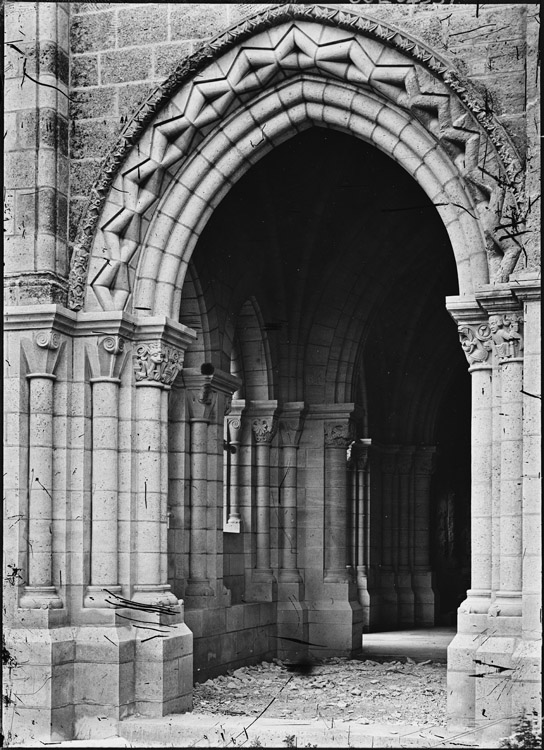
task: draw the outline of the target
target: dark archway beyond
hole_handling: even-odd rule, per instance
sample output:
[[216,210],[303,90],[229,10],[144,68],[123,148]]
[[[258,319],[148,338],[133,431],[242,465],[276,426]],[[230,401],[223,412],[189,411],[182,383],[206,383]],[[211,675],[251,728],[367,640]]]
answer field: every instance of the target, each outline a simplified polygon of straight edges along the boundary
[[[437,584],[436,621],[445,622],[468,581],[470,414],[469,378],[454,324],[445,309],[445,297],[458,293],[456,267],[448,235],[435,208],[415,181],[386,154],[358,139],[326,128],[311,128],[283,143],[247,172],[223,199],[202,233],[190,264],[199,279],[204,308],[213,309],[217,327],[209,332],[207,357],[225,370],[230,368],[232,331],[243,303],[252,296],[258,304],[269,349],[270,379],[275,391],[268,396],[281,403],[303,401],[310,404],[354,402],[360,404],[364,413],[359,437],[369,437],[377,447],[438,446],[437,472],[432,484],[430,546]],[[443,510],[454,502],[456,523],[445,520]]]

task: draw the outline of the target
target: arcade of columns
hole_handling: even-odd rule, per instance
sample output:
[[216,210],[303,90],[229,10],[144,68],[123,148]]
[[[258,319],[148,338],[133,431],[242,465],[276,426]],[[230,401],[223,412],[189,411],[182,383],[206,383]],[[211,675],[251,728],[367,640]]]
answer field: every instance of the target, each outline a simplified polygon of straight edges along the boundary
[[[217,187],[251,165],[232,157],[268,126],[269,148],[308,118],[331,127],[350,128],[395,157],[423,183],[438,205],[451,234],[463,294],[447,300],[472,377],[471,587],[458,613],[458,631],[448,651],[448,712],[453,725],[491,724],[539,706],[540,580],[539,488],[540,274],[517,272],[511,246],[499,253],[484,218],[471,221],[474,201],[461,189],[478,145],[454,164],[437,140],[407,112],[406,95],[446,118],[457,105],[448,80],[438,82],[378,37],[363,38],[373,56],[360,55],[354,35],[333,24],[321,26],[312,16],[303,35],[291,24],[291,49],[264,48],[247,65],[291,65],[293,48],[301,59],[322,31],[332,37],[315,58],[323,66],[313,78],[280,89],[258,103],[241,99],[254,129],[233,135],[241,126],[234,115],[223,131],[212,130],[222,115],[218,98],[211,107],[202,95],[203,147],[178,185],[190,195],[184,216],[191,229],[169,216],[165,199],[151,231],[165,245],[144,247],[132,236],[170,165],[167,138],[178,138],[160,123],[141,149],[154,150],[140,185],[140,148],[124,153],[128,166],[117,182],[129,198],[114,196],[104,210],[87,281],[90,244],[74,253],[69,308],[58,304],[13,305],[6,309],[6,505],[10,524],[4,555],[16,585],[6,587],[5,610],[10,622],[9,651],[24,670],[14,668],[10,690],[28,697],[20,711],[22,730],[59,738],[77,735],[79,721],[97,719],[98,711],[114,720],[133,714],[164,715],[190,708],[194,673],[205,676],[252,659],[301,655],[300,641],[308,642],[310,655],[351,654],[360,648],[363,628],[434,623],[435,601],[429,547],[429,512],[434,449],[431,445],[377,445],[365,431],[361,404],[237,399],[240,379],[205,362],[184,369],[185,356],[197,333],[170,317],[182,292],[183,263],[173,250],[172,232],[189,256],[203,221],[215,205]],[[243,600],[234,602],[224,582],[226,562],[237,556],[224,551],[234,538],[244,583]],[[338,87],[325,77],[349,46],[350,77]],[[281,13],[312,12],[280,9],[265,33],[283,35]],[[243,77],[226,79],[225,98],[246,94],[236,89]],[[372,79],[372,92],[350,89],[351,82]],[[375,77],[372,59],[385,48],[384,58]],[[444,143],[451,135],[452,123],[440,126]],[[111,255],[104,273],[103,238]],[[138,267],[134,293],[127,280]],[[472,136],[460,126],[464,146]],[[493,158],[500,174],[509,168]],[[196,115],[187,127],[201,128]],[[162,237],[160,221],[170,226]]]

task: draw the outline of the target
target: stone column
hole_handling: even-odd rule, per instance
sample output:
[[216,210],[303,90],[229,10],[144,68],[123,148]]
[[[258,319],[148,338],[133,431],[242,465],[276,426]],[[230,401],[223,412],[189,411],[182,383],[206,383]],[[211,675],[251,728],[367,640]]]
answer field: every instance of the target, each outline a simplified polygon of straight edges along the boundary
[[405,626],[414,624],[414,593],[412,589],[411,552],[414,541],[411,532],[413,513],[413,494],[412,481],[413,447],[402,446],[398,454],[398,533],[397,537],[398,543],[397,571],[396,580],[398,603],[399,624]]
[[231,404],[226,419],[226,448],[229,454],[225,456],[229,471],[225,479],[228,502],[224,531],[236,533],[241,532],[241,521],[239,489],[240,463],[240,440],[242,429],[242,416],[245,406],[245,401],[241,400]]
[[207,574],[207,543],[208,473],[207,461],[208,453],[208,426],[217,397],[211,386],[212,376],[196,372],[184,372],[183,378],[186,390],[190,432],[190,503],[189,526],[189,575],[185,592],[186,597],[200,597],[213,596],[214,592]]
[[522,633],[522,523],[523,421],[522,417],[523,359],[522,319],[519,301],[515,297],[511,289],[485,289],[476,294],[481,305],[489,314],[488,322],[493,354],[493,378],[500,382],[500,407],[492,416],[498,427],[497,434],[500,463],[497,530],[499,536],[498,545],[497,590],[493,591],[487,619],[487,636],[476,651],[476,663],[482,666],[478,674],[485,674],[485,679],[476,679],[475,706],[478,723],[484,726],[490,722],[500,722],[494,726],[494,731],[501,733],[507,729],[509,720],[499,721],[512,714],[512,677],[515,666],[513,655]]
[[448,648],[448,714],[453,725],[462,726],[473,725],[475,720],[476,686],[474,659],[478,648],[484,640],[487,626],[487,612],[491,602],[491,592],[492,508],[493,504],[492,489],[493,394],[491,365],[489,360],[490,344],[490,334],[486,315],[474,299],[456,297],[447,299],[447,308],[457,324],[460,342],[468,362],[472,380],[471,475],[471,587],[467,593],[467,598],[458,609],[458,632]]
[[4,231],[4,277],[6,288],[5,304],[22,305],[66,304],[69,259],[67,246],[69,165],[68,143],[69,129],[69,98],[70,4],[47,2],[33,3],[10,3],[5,9],[6,39],[15,43],[5,45],[5,60],[6,88],[4,100],[5,132],[5,183],[4,196],[7,220]]
[[381,484],[382,490],[382,564],[380,574],[380,591],[382,622],[382,627],[393,628],[398,625],[398,599],[396,583],[394,552],[394,515],[396,511],[397,499],[397,478],[396,474],[398,446],[383,446],[380,451],[382,480]]
[[501,391],[501,470],[500,499],[500,543],[499,588],[490,614],[504,617],[509,616],[520,617],[522,609],[522,484],[523,464],[522,460],[523,442],[522,430],[523,426],[523,343],[521,334],[522,316],[519,312],[490,315],[489,322],[494,351],[500,369]]
[[542,630],[541,615],[542,593],[542,553],[541,438],[541,303],[540,274],[535,272],[517,275],[516,296],[524,304],[524,366],[522,391],[523,403],[523,471],[522,478],[523,514],[522,599],[522,639],[517,643],[513,658],[515,669],[513,680],[515,684],[512,699],[512,713],[518,715],[524,710],[529,714],[533,709],[541,713],[542,661]]
[[356,574],[358,599],[363,609],[363,627],[368,630],[370,619],[369,566],[370,538],[370,526],[371,522],[370,509],[369,454],[369,450],[371,442],[369,439],[361,439],[354,442],[351,450],[352,472],[354,481],[352,501],[353,505],[352,556]]
[[[187,602],[191,607],[212,605],[205,598],[216,596],[216,583],[219,573],[217,569],[217,556],[223,552],[218,544],[217,535],[222,532],[221,524],[222,496],[218,495],[219,484],[211,474],[208,456],[210,451],[209,426],[213,421],[218,431],[223,424],[225,409],[225,397],[231,398],[233,393],[240,385],[239,379],[217,370],[208,362],[199,369],[186,367],[183,372],[183,380],[186,390],[190,432],[190,503],[189,526],[189,576],[185,593]],[[221,460],[223,452],[221,445]]]
[[[192,337],[185,331],[175,331],[172,337],[177,346],[171,343],[162,326],[157,326],[150,323],[149,327],[143,324],[134,348],[135,396],[135,419],[134,428],[137,477],[135,490],[136,504],[135,510],[137,523],[135,545],[136,577],[133,599],[149,604],[177,606],[178,602],[166,582],[164,566],[162,562],[165,537],[163,526],[167,526],[167,486],[163,456],[168,453],[167,435],[163,402],[163,390],[169,389],[182,367],[184,348]],[[151,333],[155,333],[155,337],[143,338]]]
[[414,594],[414,619],[416,625],[430,627],[434,625],[435,619],[435,595],[430,560],[430,501],[431,479],[434,468],[436,447],[432,446],[417,447],[414,456],[414,506],[412,533],[413,542],[411,563],[412,573],[412,587]]
[[299,507],[297,473],[298,448],[304,424],[307,408],[304,402],[290,402],[284,404],[279,420],[280,463],[280,473],[278,486],[279,544],[278,604],[278,657],[297,660],[307,655],[307,647],[303,642],[308,640],[307,607],[303,582],[298,566],[298,538],[297,515]]
[[324,582],[344,582],[350,579],[348,567],[348,499],[349,495],[348,486],[347,451],[355,436],[353,423],[347,420],[342,422],[338,421],[325,422],[325,561]]
[[265,416],[264,412],[257,416],[252,413],[251,426],[255,442],[256,470],[256,511],[255,515],[256,565],[253,574],[253,581],[261,583],[268,583],[275,580],[271,569],[270,542],[270,451],[271,443],[277,431],[277,419],[275,415],[275,401],[274,404],[274,411]]
[[27,582],[18,606],[33,609],[56,609],[64,606],[53,582],[52,554],[54,541],[53,451],[54,386],[56,378],[54,373],[61,349],[60,337],[54,330],[46,330],[35,334],[30,361],[34,371],[27,375],[29,391],[28,505],[28,533]]
[[118,443],[119,425],[119,399],[120,375],[126,360],[123,337],[114,335],[100,337],[97,342],[99,371],[91,380],[92,394],[92,469],[91,492],[91,539],[90,580],[84,600],[84,606],[92,608],[111,607],[114,603],[115,595],[121,593],[118,572],[118,535],[119,447]]
[[280,536],[280,565],[279,580],[283,582],[300,583],[301,579],[297,561],[297,452],[306,412],[306,408],[303,402],[285,403],[279,422],[279,431],[281,451],[281,473],[278,491],[279,518],[280,522],[279,532]]

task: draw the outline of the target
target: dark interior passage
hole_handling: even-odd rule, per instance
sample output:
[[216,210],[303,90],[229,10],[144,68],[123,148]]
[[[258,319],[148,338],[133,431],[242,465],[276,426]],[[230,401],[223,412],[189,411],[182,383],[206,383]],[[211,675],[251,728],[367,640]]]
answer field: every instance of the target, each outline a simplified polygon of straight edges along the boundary
[[436,210],[417,183],[388,156],[357,138],[322,128],[312,128],[277,146],[235,184],[211,217],[198,242],[187,278],[195,280],[191,294],[184,295],[180,321],[201,328],[202,335],[186,360],[198,364],[204,356],[221,368],[230,369],[242,314],[250,299],[264,344],[256,349],[254,370],[267,370],[269,397],[282,402],[331,403],[354,402],[361,405],[364,415],[360,437],[370,437],[375,444],[405,446],[437,445],[438,455],[432,488],[430,544],[437,586],[437,621],[446,623],[469,584],[470,380],[453,321],[445,309],[445,296],[458,294],[455,262],[448,235]]

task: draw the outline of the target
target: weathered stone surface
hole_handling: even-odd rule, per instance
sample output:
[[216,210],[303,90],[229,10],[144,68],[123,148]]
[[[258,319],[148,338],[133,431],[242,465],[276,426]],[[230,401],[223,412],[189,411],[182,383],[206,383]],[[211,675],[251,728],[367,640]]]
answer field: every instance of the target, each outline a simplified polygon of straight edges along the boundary
[[[14,655],[31,665],[11,676],[33,696],[15,719],[36,742],[62,738],[135,712],[157,715],[190,709],[193,678],[211,677],[311,643],[316,655],[358,652],[362,629],[458,622],[458,633],[450,652],[450,721],[472,724],[535,703],[540,602],[539,283],[524,269],[540,267],[537,67],[535,6],[355,3],[336,5],[88,3],[9,3],[7,7],[5,185],[6,416],[6,621],[15,631]],[[506,698],[474,685],[479,656],[510,665],[517,653],[521,662]],[[155,89],[162,106],[139,107]],[[255,13],[260,31],[251,22],[229,29]],[[491,629],[492,649],[479,651]],[[66,98],[69,49],[72,86]],[[348,707],[357,687],[335,709]]]
[[154,75],[159,78],[165,78],[172,73],[175,68],[192,50],[192,44],[189,42],[182,42],[177,44],[161,45],[156,47],[155,52]]
[[123,83],[129,81],[145,80],[150,76],[152,56],[151,50],[145,49],[132,49],[115,52],[106,52],[101,55],[100,60],[100,84],[105,85],[116,83]]
[[[72,53],[85,53],[116,47],[116,16],[113,10],[109,11],[93,13],[92,15],[73,15],[71,26],[71,47]],[[87,5],[79,3],[78,5]],[[104,7],[105,3],[100,6]]]
[[117,17],[117,47],[139,46],[143,43],[148,44],[167,41],[168,37],[168,5],[150,5],[145,8],[143,13],[141,7],[130,8],[120,7]]
[[70,71],[71,75],[71,83],[72,87],[92,86],[98,84],[98,59],[96,55],[86,55],[84,56],[74,56],[71,61]]
[[210,37],[216,34],[226,25],[227,17],[227,5],[219,4],[213,6],[195,3],[181,6],[172,6],[170,18],[170,40],[181,40]]

